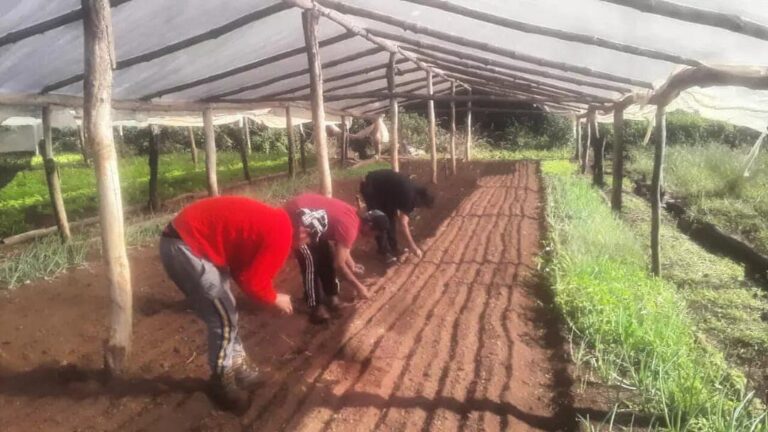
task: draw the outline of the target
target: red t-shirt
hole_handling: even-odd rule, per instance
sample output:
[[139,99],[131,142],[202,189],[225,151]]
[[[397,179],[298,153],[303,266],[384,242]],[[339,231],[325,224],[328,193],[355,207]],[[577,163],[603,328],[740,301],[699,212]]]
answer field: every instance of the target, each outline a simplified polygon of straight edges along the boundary
[[327,197],[322,195],[310,193],[304,193],[292,199],[285,204],[285,208],[292,217],[300,208],[319,209],[325,210],[328,216],[328,227],[325,237],[330,240],[351,249],[358,235],[360,221],[355,208],[341,200]]
[[292,227],[289,217],[283,209],[273,208],[251,198],[232,196],[224,196],[200,200],[184,208],[176,217],[172,223],[182,239],[196,256],[206,259],[220,267],[228,267],[233,278],[244,292],[253,299],[269,304],[274,303],[276,296],[272,280],[283,265],[291,249],[292,237]]

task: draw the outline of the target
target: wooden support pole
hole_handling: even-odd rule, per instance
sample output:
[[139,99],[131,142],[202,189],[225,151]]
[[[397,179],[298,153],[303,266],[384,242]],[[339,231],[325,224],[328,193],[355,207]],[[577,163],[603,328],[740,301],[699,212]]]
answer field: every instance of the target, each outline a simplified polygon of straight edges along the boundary
[[295,152],[295,138],[290,105],[285,108],[286,124],[286,130],[288,150],[288,172],[291,178],[295,178],[296,171]]
[[660,239],[661,195],[662,173],[663,169],[666,140],[666,106],[658,106],[656,113],[656,131],[657,135],[654,158],[654,163],[652,176],[651,195],[651,206],[652,210],[651,221],[651,268],[652,274],[658,277],[661,277],[660,254]]
[[198,156],[193,127],[188,127],[188,133],[190,144],[191,153],[192,161],[195,167],[197,167],[198,163]]
[[[436,131],[436,124],[434,104],[434,100],[430,99],[428,102],[429,136],[431,165],[432,183],[437,185],[437,154]],[[427,71],[427,75],[428,95],[432,96],[434,92],[433,85],[433,77],[431,71]]]
[[114,55],[110,4],[108,0],[81,0],[83,12],[85,63],[83,122],[86,136],[90,143],[89,147],[93,152],[99,198],[99,213],[102,242],[102,254],[105,259],[110,287],[110,299],[111,305],[109,338],[105,350],[105,366],[111,375],[121,374],[130,349],[132,328],[132,294],[130,272],[125,243],[123,212],[118,166],[112,127],[112,73],[115,59]]
[[[299,142],[299,155],[302,174],[305,174],[307,171],[306,149],[306,145],[309,139],[302,133],[302,138]],[[303,133],[303,127],[302,130]]]
[[61,192],[61,186],[58,168],[53,153],[53,146],[51,122],[51,108],[47,106],[42,108],[42,118],[44,138],[43,155],[46,180],[47,184],[53,212],[62,242],[66,243],[70,240],[71,236],[68,219]]
[[582,135],[582,128],[580,119],[576,118],[576,139],[575,160],[579,163],[581,160]]
[[592,131],[590,144],[593,152],[593,183],[595,186],[602,187],[604,186],[604,166],[603,162],[604,158],[604,140],[602,140],[599,134],[599,126],[596,119],[596,113],[593,112],[593,114],[590,118],[591,128]]
[[622,208],[622,194],[624,171],[624,107],[614,109],[614,123],[613,121],[614,133],[613,160],[612,165],[612,187],[611,206],[614,211],[620,212]]
[[[248,117],[242,117],[242,124],[243,136],[245,143],[246,155],[250,155],[252,151],[252,148],[250,132],[250,126]],[[267,151],[268,154],[268,148]]]
[[155,125],[149,125],[149,134],[148,159],[150,175],[149,175],[148,208],[154,212],[160,210],[160,202],[158,194],[158,169],[159,155],[158,142],[160,138],[159,126]]
[[344,167],[347,159],[347,148],[349,136],[348,129],[347,120],[347,116],[341,116],[341,129],[340,146],[339,144],[340,150],[340,156],[341,166]]
[[78,138],[79,142],[78,142],[82,157],[83,158],[83,162],[86,167],[90,167],[90,162],[88,154],[87,145],[82,124],[77,126],[78,132]]
[[[451,100],[450,107],[450,147],[451,169],[452,174],[455,175],[457,174],[456,154],[455,148],[456,134],[456,109],[455,102]],[[454,96],[456,84],[453,81],[451,84],[451,95]]]
[[[392,168],[395,172],[399,172],[399,108],[397,98],[391,97],[389,102],[391,129],[390,137]],[[397,59],[396,53],[391,53],[387,70],[387,77],[388,89],[390,93],[394,93],[396,90],[396,82],[395,71]]]
[[[313,131],[321,191],[326,196],[332,196],[332,184],[325,126],[325,116],[323,94],[323,82],[321,64],[317,34],[317,27],[319,20],[319,14],[314,10],[304,10],[302,13],[304,34],[310,73]],[[304,156],[302,151],[302,160]]]
[[586,174],[589,166],[589,155],[590,145],[593,133],[592,122],[590,121],[590,117],[595,115],[594,111],[588,111],[587,115],[586,124],[587,133],[586,134],[586,138],[582,144],[581,155],[581,174]]
[[[247,130],[247,126],[245,126],[243,131],[244,135],[243,139],[240,140],[239,150],[243,172],[244,178],[247,182],[251,183],[251,176],[249,168],[249,158],[248,158],[250,143],[249,144],[250,139],[245,138],[249,136],[249,132]],[[244,125],[247,124],[247,118],[243,118]]]
[[206,166],[207,180],[207,184],[209,196],[218,196],[219,194],[217,180],[217,170],[216,151],[215,134],[213,120],[212,110],[208,108],[203,111],[203,123],[205,143]]
[[[472,101],[468,100],[467,104],[466,119],[466,135],[465,158],[465,162],[469,162],[471,159],[472,135]],[[471,96],[471,89],[468,91]]]

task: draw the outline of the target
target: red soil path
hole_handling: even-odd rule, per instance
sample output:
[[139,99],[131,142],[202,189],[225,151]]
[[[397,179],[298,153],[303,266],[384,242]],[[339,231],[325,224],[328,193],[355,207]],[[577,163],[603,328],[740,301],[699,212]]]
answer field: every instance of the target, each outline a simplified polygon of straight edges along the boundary
[[[100,266],[75,270],[53,281],[24,287],[0,301],[0,431],[136,430],[285,430],[290,431],[441,430],[573,430],[575,415],[570,397],[571,381],[563,345],[545,288],[538,287],[532,277],[540,241],[541,205],[539,176],[534,162],[472,164],[437,187],[438,207],[424,212],[415,223],[416,238],[424,246],[425,256],[386,271],[376,264],[370,240],[357,253],[371,274],[367,281],[374,295],[326,328],[309,326],[303,316],[281,317],[240,300],[242,337],[255,362],[268,373],[269,381],[253,395],[252,407],[242,418],[216,409],[205,394],[205,329],[185,307],[181,297],[163,273],[154,248],[139,249],[132,254],[136,318],[131,368],[125,378],[104,384],[100,374],[100,346],[105,334],[107,300]],[[279,277],[277,285],[296,295],[301,288],[293,261]],[[337,183],[337,195],[351,201],[357,182]],[[406,168],[426,180],[425,164],[413,163]]]

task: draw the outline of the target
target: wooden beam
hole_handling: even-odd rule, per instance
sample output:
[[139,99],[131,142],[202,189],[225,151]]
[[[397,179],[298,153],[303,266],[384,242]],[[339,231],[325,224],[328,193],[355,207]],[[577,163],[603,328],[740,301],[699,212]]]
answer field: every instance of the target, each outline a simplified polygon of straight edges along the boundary
[[[247,117],[243,117],[243,136],[239,144],[238,148],[241,159],[241,161],[243,172],[244,180],[250,183],[251,181],[251,176],[249,166],[248,150],[250,146],[250,134],[248,130]],[[268,153],[268,148],[266,152]]]
[[[0,37],[0,47],[19,42],[23,40],[58,28],[83,19],[83,8],[78,8],[32,25],[18,30],[11,31]],[[117,7],[131,0],[111,0],[111,7]]]
[[593,165],[592,169],[593,179],[593,184],[601,189],[604,185],[604,140],[601,139],[599,132],[599,126],[596,119],[596,115],[592,115],[589,120],[592,132],[590,138],[590,143],[593,153]]
[[[471,99],[467,101],[466,122],[466,134],[465,157],[465,161],[468,162],[471,160],[472,134],[472,101]],[[469,90],[469,95],[471,95],[471,90]]]
[[[328,87],[325,94],[337,91],[355,87],[360,85],[387,79],[387,73],[385,72],[384,76],[368,77],[360,80],[345,84],[334,86],[336,87]],[[399,75],[403,75],[408,74],[419,71],[421,70],[417,68],[411,68],[406,70],[399,74]],[[384,69],[387,71],[390,65],[386,65]],[[396,65],[395,68],[395,75],[398,75],[397,71]],[[407,81],[411,83],[416,82],[415,78],[415,80]],[[388,87],[383,87],[384,90],[388,90]]]
[[614,122],[613,120],[614,136],[612,172],[613,179],[612,183],[611,206],[614,211],[620,212],[622,208],[622,202],[624,170],[624,108],[614,109]]
[[53,146],[51,120],[51,107],[43,107],[42,112],[42,121],[44,138],[43,155],[46,181],[54,217],[55,218],[61,240],[64,243],[68,242],[71,238],[69,223],[61,191],[60,174],[53,153]]
[[158,184],[159,146],[159,127],[156,125],[150,125],[149,128],[148,159],[149,170],[148,195],[148,207],[150,211],[155,212],[160,211],[160,201],[158,193]]
[[[392,167],[395,172],[399,172],[399,108],[397,98],[391,97],[389,101],[390,120],[391,126],[390,140]],[[387,77],[388,91],[393,94],[396,90],[396,76],[397,54],[391,52],[386,75]]]
[[593,93],[570,87],[563,86],[555,83],[551,83],[508,71],[504,69],[491,66],[486,66],[460,59],[450,58],[452,57],[431,53],[424,50],[414,49],[413,52],[422,55],[422,58],[428,59],[438,66],[445,70],[454,71],[461,73],[470,73],[487,77],[491,76],[495,76],[495,81],[503,81],[510,84],[510,81],[521,88],[537,89],[541,91],[551,91],[564,92],[569,94],[583,96],[586,98],[597,100],[610,101],[610,98]]
[[664,16],[683,21],[724,29],[741,34],[768,41],[768,26],[744,18],[734,14],[729,14],[703,9],[663,0],[603,0],[603,1],[635,9],[644,12]]
[[198,162],[198,157],[196,144],[195,140],[194,131],[192,127],[188,127],[188,133],[190,144],[191,153],[193,165],[197,168]]
[[365,28],[359,26],[342,14],[337,11],[337,2],[328,2],[334,4],[333,10],[322,6],[315,0],[283,0],[290,4],[303,9],[315,11],[325,17],[346,29],[347,31],[365,39],[390,53],[398,54],[409,60],[425,71],[429,71],[446,79],[439,70],[435,70],[428,65],[420,61],[408,53],[403,51],[396,45],[390,42],[377,37],[371,33]]
[[78,143],[81,153],[84,165],[87,167],[90,167],[89,154],[87,147],[87,142],[84,134],[84,130],[81,124],[77,126],[78,134]]
[[112,126],[111,110],[112,76],[113,59],[111,11],[107,0],[80,0],[83,11],[85,75],[84,88],[83,123],[87,139],[93,152],[99,198],[99,213],[102,242],[102,255],[105,259],[110,290],[110,301],[111,305],[109,337],[105,347],[105,367],[112,376],[123,373],[131,344],[132,322],[132,294],[130,272],[125,243],[123,212],[119,175]]
[[341,121],[341,136],[339,139],[340,143],[339,144],[341,166],[344,167],[346,163],[347,159],[347,150],[349,134],[346,116],[342,116]]
[[[251,140],[249,118],[243,115],[242,120],[242,124],[243,138],[245,142],[245,146],[246,154],[249,155],[252,151],[252,145]],[[269,149],[267,147],[267,154]]]
[[[518,52],[495,45],[477,41],[438,30],[419,24],[407,21],[368,9],[354,6],[334,0],[317,0],[321,3],[343,13],[384,23],[421,35],[499,55],[525,62],[551,68],[607,80],[648,88],[653,88],[651,83],[619,76],[612,74],[595,70],[588,67],[550,60]],[[379,34],[375,30],[365,28],[365,32],[375,36]]]
[[[483,102],[519,102],[523,103],[554,102],[581,102],[584,98],[576,97],[565,97],[538,98],[528,97],[516,98],[507,96],[493,95],[458,95],[454,96],[448,95],[433,95],[404,92],[373,91],[369,92],[349,93],[340,94],[326,95],[325,99],[327,102],[351,99],[388,99],[393,96],[398,98],[420,100],[433,100],[437,102],[449,102],[452,100],[459,102],[465,102],[469,100]],[[289,97],[273,98],[270,102],[259,98],[231,99],[232,101],[243,104],[263,102],[278,103],[290,103],[302,101],[306,101],[307,96],[293,96]]]
[[317,30],[320,14],[313,10],[304,10],[302,14],[305,42],[308,62],[310,73],[313,133],[320,180],[321,193],[328,197],[332,196],[332,184],[326,135],[322,70],[317,35]]
[[[428,99],[427,105],[428,111],[429,128],[428,135],[430,146],[431,170],[433,184],[437,184],[437,154],[436,131],[436,124],[434,102],[432,99]],[[431,71],[427,71],[427,91],[430,96],[434,94],[433,83],[433,77]]]
[[290,105],[285,108],[286,125],[286,129],[288,149],[288,172],[291,178],[295,178],[296,171],[295,150],[295,138]]
[[[178,92],[221,80],[242,73],[254,70],[267,65],[296,56],[303,54],[306,49],[302,46],[290,50],[227,70],[182,84],[152,92],[141,97],[142,100],[147,100]],[[321,47],[329,46],[351,39],[354,35],[347,33],[343,33],[326,39],[320,43]]]
[[[456,130],[456,110],[455,101],[450,101],[450,147],[451,169],[452,174],[456,175],[457,173],[456,154],[455,150]],[[451,95],[455,97],[456,88],[455,83],[451,83]]]
[[[273,84],[289,79],[305,76],[309,73],[309,67],[301,70],[285,73],[269,79],[239,87],[235,89],[219,93],[215,95],[205,98],[210,101],[225,100],[224,98],[230,97],[247,91],[251,91],[266,87]],[[343,65],[350,62],[378,54],[382,51],[377,48],[372,48],[356,52],[332,61],[328,62],[324,66],[324,68],[332,68]],[[275,93],[271,93],[263,97],[270,97]]]
[[742,66],[712,65],[683,69],[673,74],[662,86],[655,90],[649,99],[648,103],[661,106],[666,106],[682,92],[692,87],[731,86],[745,87],[755,90],[768,90],[768,67],[756,66]]
[[651,195],[651,206],[652,210],[651,221],[651,269],[654,276],[661,277],[660,252],[660,235],[661,201],[661,183],[666,142],[666,107],[662,105],[657,107],[656,116],[656,131],[657,135],[652,176]]
[[[385,97],[374,97],[372,98],[362,97],[359,99],[371,99],[366,101],[352,105],[343,107],[344,110],[349,110],[357,108],[362,107],[376,103],[381,103],[390,99],[390,94],[387,90]],[[402,91],[415,92],[425,91],[427,87],[425,82],[422,85],[416,86],[409,89],[401,89]],[[397,97],[398,100],[404,98]],[[440,79],[435,79],[436,82]],[[437,83],[435,86],[438,87]]]
[[402,49],[414,51],[412,47],[416,47],[428,56],[432,56],[436,53],[444,54],[454,58],[470,61],[474,63],[502,69],[546,78],[562,82],[566,82],[578,85],[623,93],[631,92],[633,89],[614,84],[590,80],[552,72],[545,70],[528,67],[515,63],[503,61],[472,53],[465,50],[461,50],[402,34],[372,29],[371,32],[381,37],[411,46]]
[[584,142],[582,143],[581,156],[580,170],[581,174],[586,174],[589,164],[589,150],[593,132],[592,123],[592,119],[596,114],[593,108],[587,111],[586,124],[587,133]]
[[[174,53],[204,42],[215,39],[259,20],[286,10],[291,6],[281,3],[277,3],[270,6],[260,9],[237,18],[227,23],[197,35],[178,41],[166,46],[122,60],[117,61],[117,70],[125,69],[135,65],[148,62]],[[41,93],[46,93],[58,90],[72,84],[82,81],[84,74],[77,74],[46,86],[42,89]]]
[[581,120],[578,118],[576,118],[576,138],[575,161],[581,161],[582,129],[581,124]]
[[702,65],[699,61],[661,51],[626,44],[609,40],[593,35],[570,32],[536,25],[519,21],[456,4],[445,0],[405,0],[405,1],[429,7],[456,14],[476,20],[521,32],[540,35],[565,41],[595,46],[627,54],[665,61],[672,63],[693,66]]
[[217,161],[215,137],[212,109],[208,108],[203,111],[203,126],[205,142],[205,147],[204,148],[206,157],[205,164],[207,180],[208,195],[213,197],[219,195],[217,179]]

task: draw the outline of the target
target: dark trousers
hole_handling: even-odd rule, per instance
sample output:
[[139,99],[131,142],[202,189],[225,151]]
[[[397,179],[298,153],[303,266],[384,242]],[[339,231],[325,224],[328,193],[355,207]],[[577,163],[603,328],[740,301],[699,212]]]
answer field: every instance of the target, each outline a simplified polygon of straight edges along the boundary
[[395,256],[399,255],[399,248],[397,238],[397,227],[396,212],[392,213],[387,213],[387,217],[389,223],[387,227],[381,231],[377,232],[375,236],[379,254]]
[[300,247],[295,253],[301,272],[303,281],[306,305],[311,309],[316,308],[325,299],[339,294],[339,283],[336,275],[334,259],[333,253],[329,241],[321,238],[318,242]]

